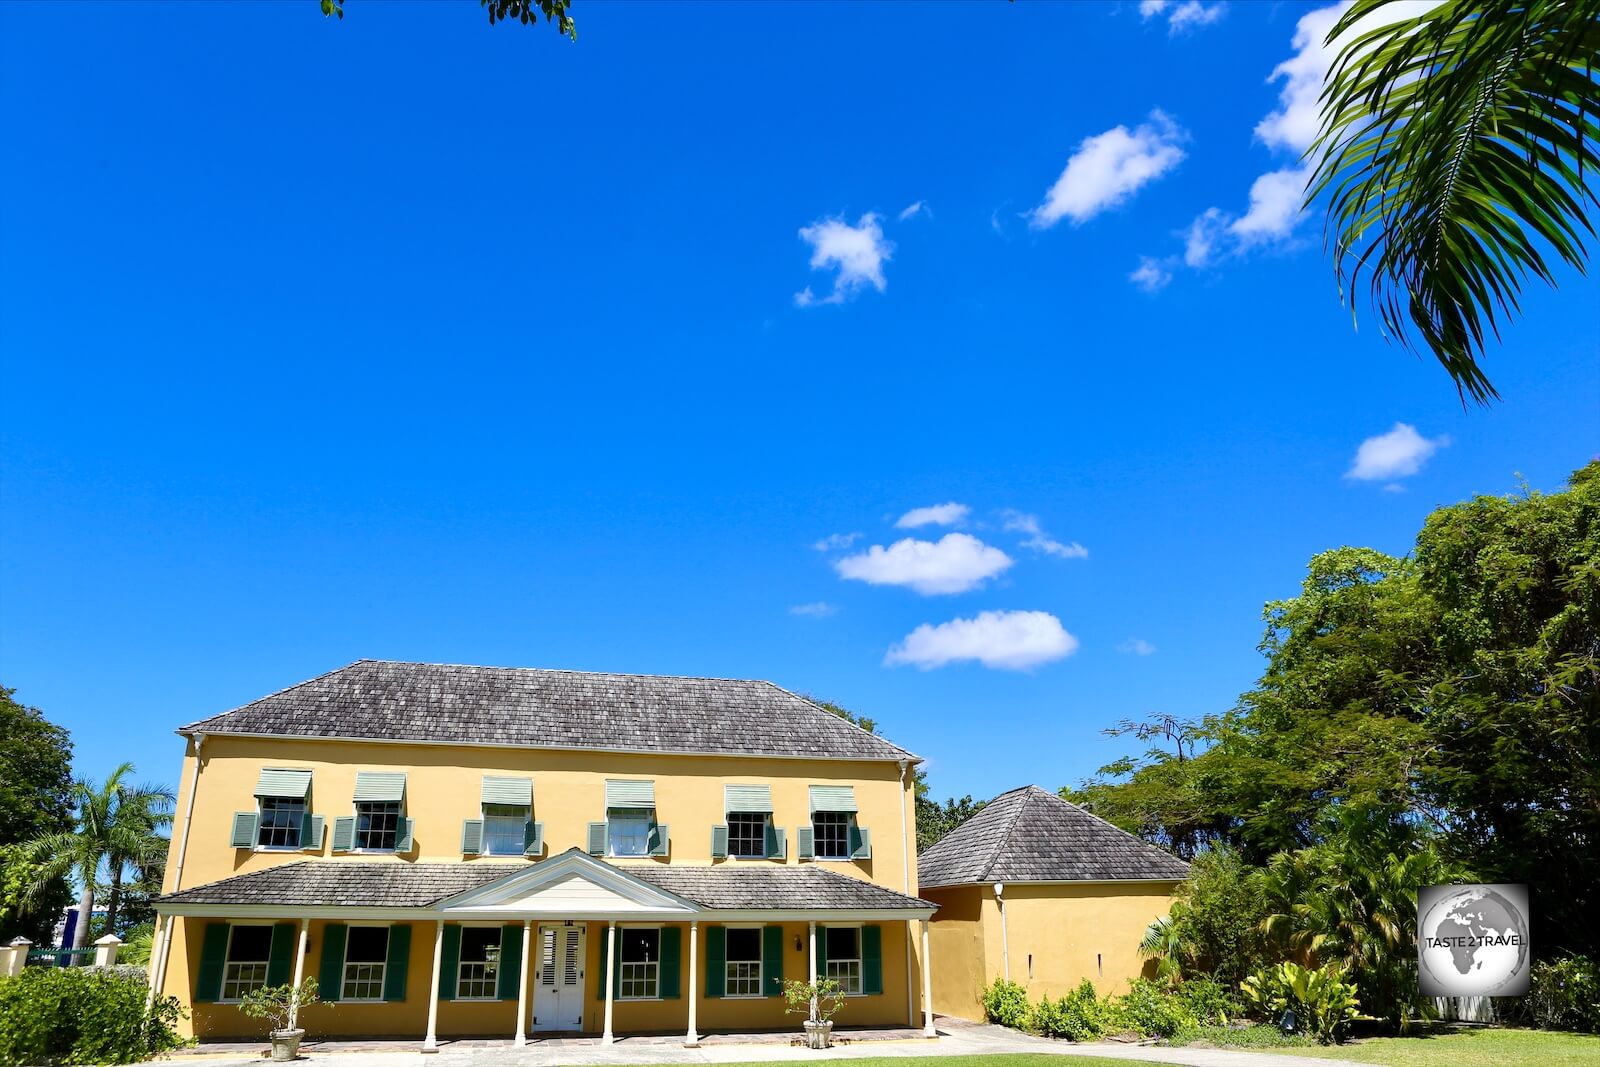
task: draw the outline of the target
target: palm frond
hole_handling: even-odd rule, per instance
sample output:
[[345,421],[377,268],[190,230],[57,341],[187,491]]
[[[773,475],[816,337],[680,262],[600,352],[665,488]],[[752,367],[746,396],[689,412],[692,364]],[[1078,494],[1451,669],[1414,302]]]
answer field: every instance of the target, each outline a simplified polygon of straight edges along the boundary
[[1363,280],[1387,334],[1413,350],[1419,342],[1440,360],[1463,396],[1482,403],[1499,396],[1480,364],[1487,344],[1519,310],[1523,283],[1529,276],[1554,286],[1556,262],[1582,270],[1588,258],[1583,236],[1595,233],[1585,211],[1599,203],[1592,185],[1600,157],[1600,62],[1600,0],[1448,0],[1411,19],[1383,10],[1392,0],[1358,0],[1336,23],[1328,39],[1339,48],[1322,97],[1322,134],[1309,153],[1317,161],[1307,199],[1329,196],[1325,240],[1333,253],[1343,298],[1351,300]]

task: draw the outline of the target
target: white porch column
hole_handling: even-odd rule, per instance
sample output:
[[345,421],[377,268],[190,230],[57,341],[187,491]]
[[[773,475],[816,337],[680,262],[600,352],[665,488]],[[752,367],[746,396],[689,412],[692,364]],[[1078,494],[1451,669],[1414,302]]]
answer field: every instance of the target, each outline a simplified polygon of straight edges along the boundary
[[614,920],[608,922],[607,937],[606,969],[603,978],[605,985],[605,1002],[602,1044],[607,1045],[614,1043],[613,1028],[613,1009],[615,988],[614,975],[617,966],[616,949],[616,924]]
[[923,1033],[925,1037],[936,1037],[937,1033],[934,1023],[934,1012],[931,997],[931,969],[929,920],[923,919],[920,924],[921,946],[922,993],[924,1022]]
[[698,921],[691,921],[689,927],[689,980],[690,990],[688,996],[688,1029],[684,1045],[690,1047],[698,1047],[700,1039],[697,1029],[697,1008],[698,992],[697,941]]
[[[303,979],[305,962],[308,952],[310,919],[302,918],[298,935],[297,952],[293,972],[293,991],[290,1009],[289,1024],[290,1029],[296,1028],[299,1005],[299,990]],[[338,994],[330,992],[330,998]]]
[[[170,936],[168,931],[172,920],[166,916],[158,913],[155,918],[148,978],[149,987],[146,1002],[146,1012],[150,1010],[160,990],[163,975],[161,974],[163,961],[162,948],[164,936]],[[0,967],[0,974],[7,973]]]
[[[817,965],[817,943],[816,939],[817,925],[814,920],[809,922],[809,970],[805,980],[809,983],[813,983],[817,981],[818,970]],[[817,997],[812,997],[810,1005],[813,1014],[817,1007]]]
[[522,965],[519,980],[518,1015],[514,1043],[515,1047],[526,1045],[526,1024],[528,1016],[528,977],[530,962],[532,920],[525,920],[523,930]]
[[445,923],[441,918],[437,923],[432,969],[432,981],[429,992],[429,1002],[427,1030],[422,1050],[425,1053],[438,1053],[437,1034],[438,993],[442,967],[442,951]]

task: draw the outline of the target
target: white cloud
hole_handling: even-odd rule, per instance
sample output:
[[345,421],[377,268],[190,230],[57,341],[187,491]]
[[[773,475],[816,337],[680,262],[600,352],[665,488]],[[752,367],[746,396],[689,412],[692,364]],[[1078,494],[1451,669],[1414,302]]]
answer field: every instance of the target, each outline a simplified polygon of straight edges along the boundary
[[1158,292],[1171,282],[1173,276],[1170,265],[1170,261],[1141,255],[1139,266],[1128,275],[1128,280],[1137,287],[1148,293]]
[[813,547],[816,551],[823,552],[848,549],[862,536],[859,532],[832,534],[814,543]]
[[894,246],[884,238],[878,215],[868,212],[853,227],[840,218],[825,219],[800,229],[799,235],[812,246],[810,265],[813,270],[837,269],[832,290],[827,296],[818,297],[809,286],[795,295],[794,302],[799,307],[843,303],[862,289],[870,286],[881,293],[887,287],[882,265],[891,258]]
[[1141,657],[1151,655],[1156,652],[1156,647],[1151,643],[1143,639],[1137,638],[1132,638],[1117,645],[1117,652],[1136,655]]
[[1163,12],[1168,5],[1168,0],[1141,0],[1139,7],[1139,13],[1143,18],[1148,19]]
[[1030,215],[1030,224],[1037,229],[1049,229],[1065,217],[1080,225],[1103,211],[1123,203],[1146,184],[1168,172],[1186,157],[1180,143],[1187,138],[1185,132],[1159,109],[1151,112],[1149,120],[1131,131],[1123,124],[1083,140],[1042,202]]
[[948,526],[960,524],[970,513],[970,508],[966,505],[954,502],[912,509],[900,517],[894,525],[898,528],[915,528],[930,524]]
[[1287,238],[1294,230],[1301,216],[1304,192],[1312,170],[1309,166],[1267,172],[1253,182],[1250,192],[1250,207],[1245,215],[1228,223],[1229,232],[1245,247]]
[[952,533],[935,542],[906,538],[889,546],[873,545],[867,551],[842,558],[833,565],[841,578],[864,581],[870,584],[906,586],[923,595],[935,595],[961,593],[982,585],[985,581],[1009,568],[1013,562],[1007,554],[968,534]]
[[1004,517],[1003,528],[1008,531],[1028,534],[1029,538],[1022,543],[1024,547],[1049,555],[1065,558],[1088,558],[1089,551],[1078,542],[1064,543],[1050,538],[1043,530],[1037,516],[1015,510],[1008,510],[1002,513]]
[[898,221],[906,221],[921,214],[928,214],[928,209],[923,201],[918,200],[900,211],[897,217]]
[[1445,436],[1431,439],[1424,437],[1411,425],[1399,422],[1387,433],[1370,437],[1361,442],[1352,465],[1345,477],[1357,480],[1390,480],[1415,475],[1431,456],[1441,448],[1449,444],[1449,438]]
[[1185,249],[1183,258],[1186,265],[1192,268],[1202,267],[1210,263],[1217,243],[1227,226],[1226,218],[1219,208],[1210,208],[1196,218],[1185,233]]
[[838,611],[837,606],[821,601],[795,605],[789,608],[789,613],[798,616],[816,618],[823,618],[834,615]]
[[1195,28],[1213,23],[1225,14],[1227,4],[1220,2],[1207,5],[1199,0],[1186,0],[1175,5],[1168,0],[1140,0],[1139,9],[1140,16],[1147,21],[1165,14],[1168,22],[1169,34],[1175,36]]
[[921,625],[888,650],[884,661],[887,666],[910,664],[926,671],[954,662],[975,661],[988,668],[1024,671],[1071,655],[1078,647],[1079,641],[1064,629],[1056,617],[1044,611],[986,611],[971,619],[958,618],[945,623]]

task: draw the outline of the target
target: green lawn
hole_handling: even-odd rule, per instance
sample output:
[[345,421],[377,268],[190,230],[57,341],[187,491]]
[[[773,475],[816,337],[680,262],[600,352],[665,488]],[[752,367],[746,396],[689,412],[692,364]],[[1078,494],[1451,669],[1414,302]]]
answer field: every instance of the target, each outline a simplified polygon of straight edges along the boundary
[[1475,1029],[1423,1036],[1370,1038],[1337,1046],[1283,1049],[1285,1054],[1380,1064],[1389,1067],[1593,1067],[1600,1062],[1600,1036],[1524,1030]]

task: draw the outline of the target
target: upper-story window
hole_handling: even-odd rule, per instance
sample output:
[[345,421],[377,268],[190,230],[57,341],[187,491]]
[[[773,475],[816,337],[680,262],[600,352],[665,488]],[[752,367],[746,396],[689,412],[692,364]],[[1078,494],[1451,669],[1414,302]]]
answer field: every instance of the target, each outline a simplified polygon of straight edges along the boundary
[[272,851],[320,850],[322,843],[322,818],[309,814],[309,797],[312,775],[309,769],[287,768],[266,768],[261,771],[255,790],[256,810],[234,813],[231,841],[233,847]]
[[654,782],[650,780],[623,780],[609,779],[605,781],[606,821],[589,825],[589,850],[592,854],[619,857],[665,856],[668,851],[668,827],[657,821]]
[[772,816],[773,808],[770,787],[763,784],[729,784],[724,786],[726,822],[713,828],[712,851],[713,859],[728,856],[745,859],[782,858],[785,853],[783,830],[773,826]]
[[[853,786],[829,785],[811,785],[809,789],[812,822],[809,831],[811,857],[825,860],[845,860],[871,858],[869,831],[859,825]],[[802,858],[808,853],[802,848]]]
[[305,814],[305,801],[301,799],[274,797],[261,797],[259,803],[260,815],[257,846],[264,849],[297,850],[301,848],[302,825]]
[[770,815],[751,813],[728,813],[728,851],[730,856],[741,858],[764,858],[766,854],[766,838]]
[[[360,772],[357,776],[354,798],[355,817],[350,840],[344,847],[367,852],[407,852],[412,846],[410,829],[412,821],[404,815],[406,774],[402,772]],[[341,828],[336,826],[335,849],[341,848]]]
[[482,855],[519,856],[527,853],[532,843],[532,780],[526,777],[486,776],[482,780],[481,799],[481,814],[483,822]]

